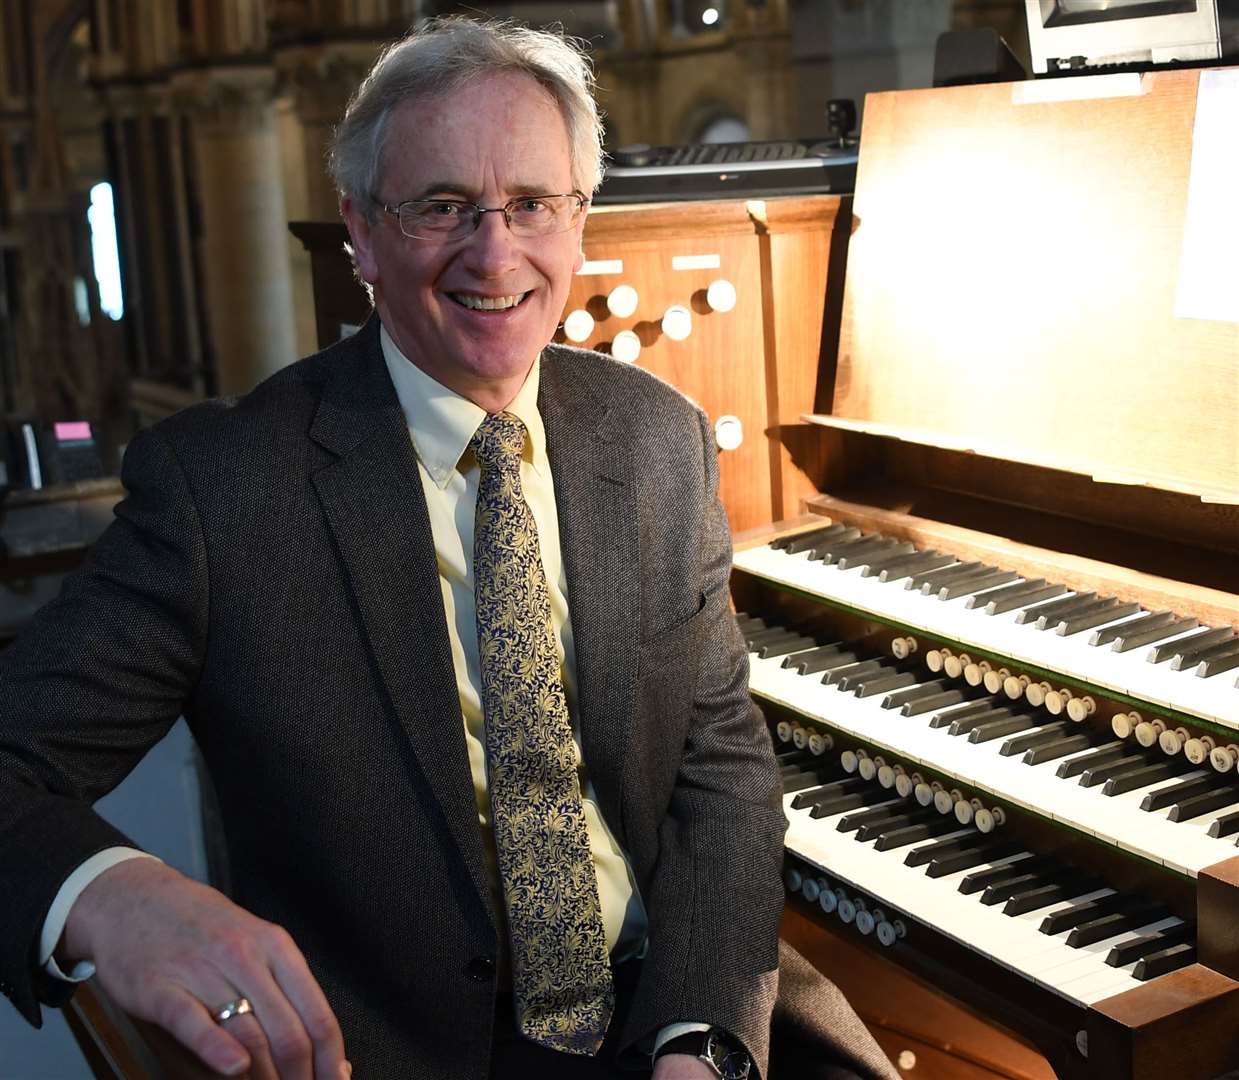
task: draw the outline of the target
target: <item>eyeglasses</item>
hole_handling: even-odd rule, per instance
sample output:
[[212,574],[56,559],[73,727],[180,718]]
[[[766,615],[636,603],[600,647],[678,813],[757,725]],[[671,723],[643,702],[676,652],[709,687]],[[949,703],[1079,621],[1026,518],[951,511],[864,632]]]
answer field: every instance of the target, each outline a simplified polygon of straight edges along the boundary
[[395,206],[381,204],[382,211],[397,218],[402,233],[409,238],[439,241],[458,240],[470,235],[479,227],[483,213],[502,213],[509,230],[518,237],[545,236],[565,231],[576,225],[589,201],[579,193],[556,195],[524,196],[510,200],[502,207],[486,208],[474,203],[456,200],[438,199],[405,201]]

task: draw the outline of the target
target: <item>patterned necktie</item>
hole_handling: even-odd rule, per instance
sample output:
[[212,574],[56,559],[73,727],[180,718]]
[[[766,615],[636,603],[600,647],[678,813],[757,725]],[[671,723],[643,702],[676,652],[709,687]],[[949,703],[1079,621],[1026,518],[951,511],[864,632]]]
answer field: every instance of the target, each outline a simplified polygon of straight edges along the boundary
[[503,412],[486,418],[470,443],[481,469],[476,511],[474,551],[475,600],[493,828],[507,911],[516,1013],[522,1034],[536,1043],[569,1053],[591,1055],[601,1046],[615,1002],[612,977],[578,779],[576,754],[554,640],[547,586],[534,519],[523,497],[519,470],[526,432],[521,420]]

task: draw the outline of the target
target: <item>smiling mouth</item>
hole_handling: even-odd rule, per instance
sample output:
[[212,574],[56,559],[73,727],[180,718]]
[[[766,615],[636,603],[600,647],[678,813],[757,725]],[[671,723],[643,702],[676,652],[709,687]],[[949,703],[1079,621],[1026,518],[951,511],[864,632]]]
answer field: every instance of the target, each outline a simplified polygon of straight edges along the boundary
[[473,294],[455,293],[447,293],[449,297],[458,304],[470,310],[493,311],[503,311],[511,309],[519,305],[530,293],[525,292],[501,297],[484,297]]

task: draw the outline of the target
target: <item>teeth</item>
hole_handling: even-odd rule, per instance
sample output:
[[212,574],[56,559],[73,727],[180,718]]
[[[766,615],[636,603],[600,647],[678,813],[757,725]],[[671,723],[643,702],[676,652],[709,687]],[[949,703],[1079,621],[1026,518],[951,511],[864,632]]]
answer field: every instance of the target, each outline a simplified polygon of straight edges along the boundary
[[504,297],[483,297],[467,294],[452,294],[454,299],[467,308],[478,310],[505,310],[515,306],[522,301],[527,294],[523,293]]

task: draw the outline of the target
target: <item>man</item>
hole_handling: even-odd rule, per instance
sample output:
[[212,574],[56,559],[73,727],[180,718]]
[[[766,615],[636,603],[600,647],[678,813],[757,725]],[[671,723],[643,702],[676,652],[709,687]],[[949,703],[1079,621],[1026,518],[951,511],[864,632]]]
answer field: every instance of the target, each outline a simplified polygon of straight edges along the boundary
[[[652,1068],[656,1080],[763,1073],[775,991],[783,821],[770,742],[748,697],[746,657],[728,608],[729,543],[707,420],[657,379],[598,355],[549,345],[581,255],[584,210],[599,178],[599,128],[585,60],[557,35],[445,19],[389,49],[359,89],[337,134],[332,160],[359,272],[372,289],[376,314],[355,337],[283,371],[240,400],[198,405],[136,437],[125,459],[127,497],[85,568],[0,662],[0,869],[9,894],[0,918],[0,987],[32,1022],[91,969],[122,1008],[161,1025],[218,1071],[270,1077],[591,1077]],[[237,903],[138,853],[89,808],[182,713],[189,719],[218,789]]]

